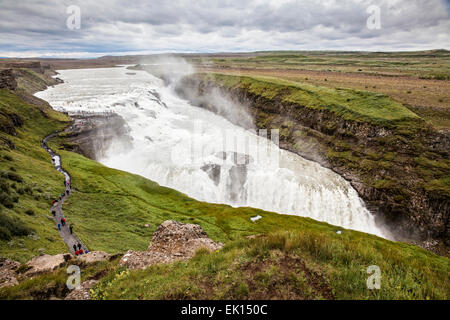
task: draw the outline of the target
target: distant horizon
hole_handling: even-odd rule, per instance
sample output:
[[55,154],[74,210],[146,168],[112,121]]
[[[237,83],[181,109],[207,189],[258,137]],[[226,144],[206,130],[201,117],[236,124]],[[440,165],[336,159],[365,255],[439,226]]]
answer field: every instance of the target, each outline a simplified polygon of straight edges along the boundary
[[163,52],[132,54],[134,53],[124,54],[120,53],[116,54],[108,52],[102,53],[94,53],[97,54],[103,54],[97,56],[78,58],[69,56],[69,52],[67,57],[49,56],[42,55],[40,56],[21,57],[15,56],[0,56],[0,59],[19,59],[23,60],[40,59],[55,59],[62,60],[66,59],[85,60],[97,59],[107,57],[123,57],[144,56],[167,55],[203,55],[236,54],[269,53],[278,52],[282,53],[293,52],[318,52],[343,53],[347,52],[364,53],[412,53],[434,51],[450,51],[450,49],[440,48],[432,48],[434,49],[412,50],[381,50],[377,51],[365,50],[335,50],[331,49],[321,50],[273,50],[241,51],[194,52]]

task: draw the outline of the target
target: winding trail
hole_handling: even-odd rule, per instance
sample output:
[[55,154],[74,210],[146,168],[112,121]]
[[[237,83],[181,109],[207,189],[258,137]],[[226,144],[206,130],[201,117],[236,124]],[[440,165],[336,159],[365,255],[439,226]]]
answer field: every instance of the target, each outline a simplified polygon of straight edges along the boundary
[[[44,138],[41,145],[51,156],[53,165],[55,166],[56,170],[63,174],[65,178],[64,184],[65,188],[65,193],[61,195],[51,207],[51,212],[57,226],[61,224],[61,220],[64,216],[63,212],[62,207],[63,202],[68,198],[73,191],[72,188],[71,178],[69,174],[62,168],[61,163],[61,157],[57,154],[51,149],[47,146],[47,142],[59,134],[59,131],[57,131]],[[64,241],[67,245],[71,253],[75,255],[75,251],[72,245],[76,245],[80,244],[84,253],[88,250],[87,248],[76,235],[75,233],[70,233],[69,224],[66,218],[66,224],[60,228],[59,232]],[[71,130],[72,126],[69,126],[65,131]]]

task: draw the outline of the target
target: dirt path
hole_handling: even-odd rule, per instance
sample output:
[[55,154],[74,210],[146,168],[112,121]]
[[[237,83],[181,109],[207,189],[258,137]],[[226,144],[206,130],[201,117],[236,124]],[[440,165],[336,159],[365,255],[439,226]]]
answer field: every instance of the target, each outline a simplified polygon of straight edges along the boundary
[[[64,216],[62,208],[62,204],[70,195],[73,191],[72,189],[71,178],[69,174],[65,171],[63,169],[61,165],[61,157],[48,147],[47,144],[48,141],[58,135],[59,132],[56,132],[48,136],[43,139],[42,146],[51,156],[53,165],[54,165],[56,170],[63,174],[65,178],[64,184],[65,188],[65,193],[61,195],[51,207],[51,212],[57,226],[60,224],[60,228],[59,232],[61,236],[69,248],[70,252],[74,255],[75,251],[72,245],[76,245],[80,244],[84,252],[86,252],[87,248],[76,235],[75,233],[70,233],[69,224],[66,218],[66,224],[62,227],[61,220]],[[66,131],[71,129],[69,127]]]

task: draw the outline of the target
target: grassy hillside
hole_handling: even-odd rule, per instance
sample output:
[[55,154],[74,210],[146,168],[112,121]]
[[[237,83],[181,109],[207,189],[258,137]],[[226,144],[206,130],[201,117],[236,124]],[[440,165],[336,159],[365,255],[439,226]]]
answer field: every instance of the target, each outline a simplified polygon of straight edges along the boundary
[[207,74],[206,79],[211,78],[218,82],[222,85],[229,88],[236,87],[246,88],[250,92],[264,97],[268,99],[273,99],[277,97],[284,103],[297,103],[308,108],[326,110],[332,111],[344,119],[367,122],[380,125],[391,125],[401,121],[418,119],[419,117],[401,104],[384,95],[371,92],[337,88],[333,89],[305,84],[301,85],[297,83],[275,78],[269,78],[238,76],[234,76],[219,74]]
[[[364,234],[346,231],[339,235],[330,230],[318,230],[308,228],[297,231],[273,233],[253,239],[242,239],[230,242],[220,251],[210,254],[200,249],[191,261],[175,263],[168,266],[158,265],[142,271],[129,271],[119,268],[101,280],[100,284],[94,289],[93,297],[99,299],[448,299],[450,291],[448,276],[449,260],[432,254],[408,245],[394,243]],[[372,264],[381,267],[381,290],[368,290],[366,284],[368,276],[366,268]]]
[[[388,241],[368,234],[347,230],[310,219],[272,213],[250,208],[239,208],[196,201],[176,191],[162,187],[142,177],[109,168],[75,153],[63,150],[70,147],[63,136],[49,143],[55,149],[59,149],[64,167],[71,174],[76,191],[64,205],[65,214],[79,236],[91,250],[103,250],[112,253],[133,249],[142,250],[147,247],[153,232],[162,221],[169,219],[200,224],[213,240],[225,242],[225,249],[211,254],[200,251],[192,261],[152,267],[143,271],[128,271],[118,266],[117,262],[103,263],[83,270],[83,277],[99,273],[104,276],[94,291],[93,298],[324,298],[447,299],[449,295],[448,269],[449,259],[435,255],[415,246]],[[1,132],[1,137],[11,143],[2,145],[0,162],[5,194],[18,198],[11,208],[3,201],[1,227],[11,229],[9,239],[0,239],[0,254],[23,262],[39,252],[55,253],[68,251],[48,217],[51,199],[61,191],[63,178],[52,167],[49,157],[40,147],[41,139],[50,132],[65,127],[68,119],[59,113],[47,112],[26,104],[9,91],[1,90],[0,95],[1,114],[18,115],[24,123],[15,126],[16,135]],[[46,274],[23,282],[17,286],[0,290],[0,298],[42,298],[50,291],[63,297],[65,280],[63,269],[52,274]],[[378,291],[366,290],[367,268],[371,265],[378,265],[382,272],[382,289]],[[251,223],[250,217],[259,214],[263,218]],[[250,235],[260,235],[253,239],[244,238]],[[25,226],[25,230],[16,227]]]
[[[67,125],[69,118],[48,108],[40,108],[29,105],[9,91],[2,89],[0,93],[0,164],[1,184],[0,202],[0,217],[3,222],[0,226],[0,255],[23,262],[42,252],[53,254],[64,251],[65,245],[55,228],[53,220],[48,219],[51,199],[55,198],[63,189],[63,176],[57,173],[51,163],[49,155],[40,146],[43,137]],[[15,236],[14,228],[25,228],[21,236]],[[16,120],[16,126],[11,119]]]

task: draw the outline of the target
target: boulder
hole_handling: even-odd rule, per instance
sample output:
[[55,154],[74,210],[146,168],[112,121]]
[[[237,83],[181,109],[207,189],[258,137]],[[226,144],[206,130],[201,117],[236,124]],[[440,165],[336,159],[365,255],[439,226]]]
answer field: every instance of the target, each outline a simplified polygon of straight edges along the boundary
[[71,254],[63,254],[51,255],[46,254],[37,256],[33,258],[25,264],[30,268],[24,275],[30,276],[35,275],[40,273],[53,271],[65,264],[69,260],[72,258]]
[[107,253],[102,251],[92,251],[82,255],[78,256],[78,259],[86,263],[93,263],[95,262],[109,260],[110,256],[111,255]]
[[120,264],[126,266],[131,269],[143,269],[154,264],[165,263],[169,263],[180,260],[186,260],[192,258],[198,249],[203,248],[209,251],[213,251],[221,249],[224,244],[217,243],[210,239],[206,233],[199,225],[191,224],[185,224],[171,220],[167,220],[158,227],[153,236],[150,244],[146,251],[128,251],[121,259]]

